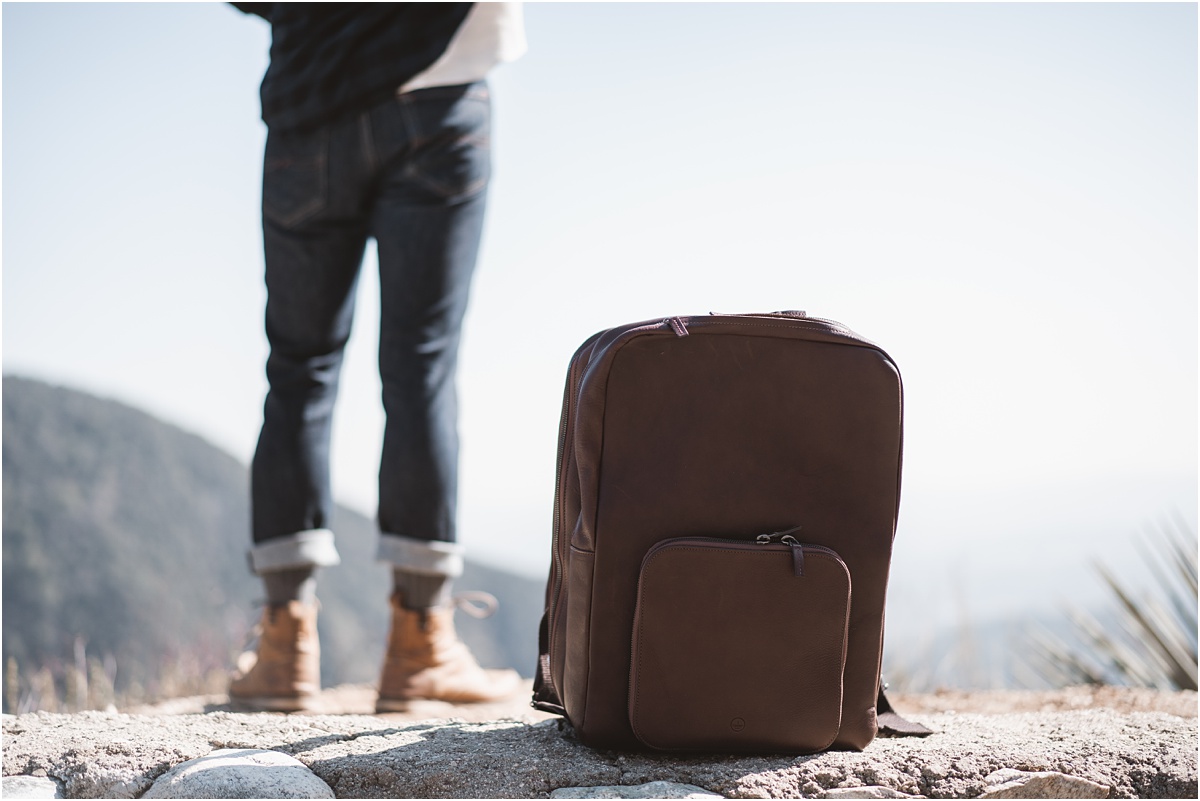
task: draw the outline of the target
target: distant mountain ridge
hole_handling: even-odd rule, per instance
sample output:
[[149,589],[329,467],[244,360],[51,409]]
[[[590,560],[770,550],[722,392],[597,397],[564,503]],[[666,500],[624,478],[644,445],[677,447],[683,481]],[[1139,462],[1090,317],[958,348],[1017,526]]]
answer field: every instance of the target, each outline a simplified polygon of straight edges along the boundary
[[[3,656],[24,671],[72,663],[81,644],[88,654],[115,663],[117,689],[135,684],[151,688],[163,663],[183,659],[218,668],[228,666],[258,614],[259,581],[249,573],[245,555],[249,540],[249,487],[247,467],[206,441],[123,404],[25,378],[6,376],[3,383]],[[343,562],[318,574],[323,681],[326,685],[376,680],[386,633],[390,571],[374,560],[376,524],[339,506],[332,521]],[[455,587],[490,591],[502,601],[500,611],[487,622],[458,615],[459,631],[483,663],[494,666],[510,666],[529,676],[534,666],[543,585],[524,577],[469,561],[466,572]]]

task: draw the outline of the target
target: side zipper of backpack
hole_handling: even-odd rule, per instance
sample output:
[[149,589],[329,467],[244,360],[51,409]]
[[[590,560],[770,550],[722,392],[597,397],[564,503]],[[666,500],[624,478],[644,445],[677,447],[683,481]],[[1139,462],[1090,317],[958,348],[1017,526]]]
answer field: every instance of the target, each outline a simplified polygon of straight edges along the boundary
[[[578,405],[578,397],[582,376],[595,351],[594,346],[602,340],[605,334],[615,332],[610,329],[592,337],[593,350],[586,360],[572,360],[568,374],[568,384],[560,419],[552,525],[552,558],[551,585],[545,617],[547,640],[546,656],[551,666],[554,662],[554,654],[560,650],[556,645],[557,618],[564,591],[568,543],[566,522],[562,518],[562,494],[566,467],[565,458],[573,428],[572,422]],[[540,698],[533,701],[532,706],[542,711],[566,716],[561,689],[553,683],[553,671],[549,668],[550,685]],[[673,329],[678,336],[687,336],[687,331],[681,318],[668,318],[655,322],[637,325],[616,333],[618,340],[627,340],[630,336],[666,327]]]
[[556,478],[553,503],[552,534],[552,572],[544,624],[546,628],[546,651],[543,656],[548,661],[542,672],[549,686],[540,688],[532,703],[533,707],[541,711],[566,716],[566,711],[562,703],[561,688],[557,687],[554,681],[552,665],[554,660],[556,631],[556,615],[563,589],[563,580],[565,569],[564,545],[561,495],[570,420],[577,390],[576,366],[573,362],[569,369],[568,384],[565,394],[560,420],[556,466]]

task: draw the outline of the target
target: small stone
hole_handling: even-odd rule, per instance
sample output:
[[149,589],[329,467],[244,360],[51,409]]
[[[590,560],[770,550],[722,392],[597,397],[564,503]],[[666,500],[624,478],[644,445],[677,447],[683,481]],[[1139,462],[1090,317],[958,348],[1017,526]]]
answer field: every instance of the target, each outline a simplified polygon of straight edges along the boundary
[[817,768],[812,774],[813,780],[826,787],[833,787],[845,779],[845,772],[831,767]]
[[725,797],[696,786],[665,781],[655,781],[635,786],[607,786],[562,788],[552,791],[550,798],[584,799],[721,799]]
[[978,797],[983,799],[1002,798],[1082,798],[1107,798],[1111,788],[1085,779],[1056,772],[1028,772],[1011,769],[1002,769],[986,776],[983,782],[989,787]]
[[2,794],[4,798],[19,799],[61,799],[63,796],[57,783],[49,778],[23,775],[16,776],[4,776],[2,782]]
[[1009,768],[994,771],[984,778],[984,784],[990,786],[999,785],[1031,776],[1035,772],[1026,771]]
[[866,786],[835,788],[824,791],[821,798],[852,799],[895,799],[918,798],[883,785],[866,785]]
[[205,756],[182,763],[160,777],[143,797],[169,799],[243,798],[335,798],[334,794],[328,785],[302,763],[290,756],[276,751],[252,749],[220,749]]

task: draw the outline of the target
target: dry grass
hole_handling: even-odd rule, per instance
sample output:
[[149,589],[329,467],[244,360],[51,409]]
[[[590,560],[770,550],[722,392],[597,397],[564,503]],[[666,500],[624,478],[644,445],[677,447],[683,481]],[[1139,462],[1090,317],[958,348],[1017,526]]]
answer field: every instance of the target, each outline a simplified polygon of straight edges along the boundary
[[1110,593],[1111,607],[1103,618],[1075,607],[1066,612],[1072,625],[1071,636],[1058,638],[1042,627],[1029,633],[1024,668],[1050,688],[1082,684],[1107,684],[1168,690],[1197,690],[1197,534],[1178,518],[1157,528],[1143,543],[1142,555],[1156,580],[1150,592],[1134,594],[1112,569],[1097,561],[1094,567]]
[[56,713],[71,713],[89,710],[118,710],[180,697],[224,693],[228,685],[230,660],[224,655],[217,657],[208,652],[185,652],[163,660],[151,681],[132,681],[118,686],[119,662],[110,654],[102,658],[88,654],[81,638],[76,640],[74,662],[45,664],[26,671],[11,657],[6,661],[4,673],[4,713],[15,714],[40,711]]

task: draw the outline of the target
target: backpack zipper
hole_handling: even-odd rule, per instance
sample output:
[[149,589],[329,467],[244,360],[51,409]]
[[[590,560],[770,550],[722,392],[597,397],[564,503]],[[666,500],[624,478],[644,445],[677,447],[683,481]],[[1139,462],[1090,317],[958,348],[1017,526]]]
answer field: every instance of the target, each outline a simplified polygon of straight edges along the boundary
[[792,554],[794,575],[798,577],[803,577],[804,557],[804,547],[793,534],[802,529],[801,525],[785,531],[759,535],[756,539],[756,545],[768,545],[774,543],[779,543],[789,546]]
[[662,548],[688,544],[693,544],[700,547],[729,548],[740,550],[756,550],[765,546],[780,545],[787,546],[791,553],[793,564],[794,576],[803,577],[804,559],[804,551],[823,553],[830,556],[840,563],[845,563],[838,553],[832,549],[824,546],[800,542],[793,534],[802,528],[798,526],[785,531],[759,535],[753,540],[732,539],[715,537],[678,537],[660,541],[650,548],[643,559],[642,568]]

